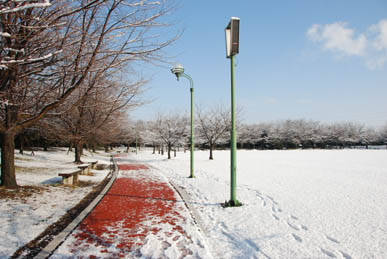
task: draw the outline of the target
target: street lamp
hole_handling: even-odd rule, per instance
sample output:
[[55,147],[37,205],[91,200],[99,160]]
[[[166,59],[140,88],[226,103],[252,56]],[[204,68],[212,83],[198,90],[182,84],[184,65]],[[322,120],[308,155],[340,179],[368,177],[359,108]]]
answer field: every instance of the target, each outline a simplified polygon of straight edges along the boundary
[[194,121],[193,116],[194,116],[193,109],[193,94],[194,90],[193,85],[193,81],[191,77],[187,74],[184,73],[184,67],[180,65],[176,65],[175,67],[171,69],[171,72],[176,75],[178,82],[180,77],[184,77],[188,79],[190,83],[191,103],[191,141],[190,160],[190,174],[189,178],[194,178],[194,140],[193,121]]
[[226,57],[230,58],[231,64],[231,127],[231,143],[230,147],[231,151],[231,164],[230,168],[231,172],[230,201],[226,202],[221,206],[230,207],[241,206],[242,204],[236,198],[236,148],[237,150],[236,141],[235,111],[234,92],[234,56],[239,53],[239,29],[240,19],[236,17],[231,17],[229,24],[225,27],[226,49]]

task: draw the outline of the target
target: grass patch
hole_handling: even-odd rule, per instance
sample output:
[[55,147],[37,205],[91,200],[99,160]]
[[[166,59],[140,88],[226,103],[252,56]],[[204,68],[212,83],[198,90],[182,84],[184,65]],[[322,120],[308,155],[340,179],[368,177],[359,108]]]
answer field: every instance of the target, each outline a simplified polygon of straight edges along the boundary
[[39,173],[46,172],[54,170],[55,169],[50,168],[38,167],[27,167],[15,166],[15,169],[16,173]]
[[15,161],[19,161],[17,160],[22,161],[33,161],[35,160],[27,157],[22,156],[24,157],[16,156],[15,157]]
[[99,184],[94,182],[88,181],[78,181],[78,184],[77,182],[76,187],[80,187],[80,188],[93,186]]
[[4,199],[21,200],[26,201],[26,199],[34,194],[40,194],[42,193],[47,189],[43,187],[33,186],[19,186],[18,188],[14,189],[6,189],[5,187],[1,187],[0,190],[0,199]]

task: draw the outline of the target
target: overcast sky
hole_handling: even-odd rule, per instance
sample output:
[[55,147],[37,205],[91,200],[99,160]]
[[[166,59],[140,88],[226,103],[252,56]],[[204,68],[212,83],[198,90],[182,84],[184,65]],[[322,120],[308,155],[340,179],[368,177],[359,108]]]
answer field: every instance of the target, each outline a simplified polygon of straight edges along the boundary
[[[212,103],[230,105],[230,62],[225,56],[224,29],[232,16],[240,17],[240,52],[236,58],[236,104],[242,107],[244,123],[253,123],[300,118],[318,120],[322,122],[352,121],[372,126],[379,126],[387,123],[387,0],[317,0],[271,1],[255,0],[233,1],[229,0],[197,1],[181,0],[179,9],[171,17],[178,22],[176,28],[185,30],[181,39],[168,49],[168,54],[173,55],[172,61],[183,65],[187,74],[193,78],[195,91],[195,104],[208,105]],[[143,70],[145,74],[151,74],[153,78],[149,85],[149,89],[144,96],[149,99],[154,99],[152,103],[138,109],[132,114],[135,119],[152,119],[158,111],[189,111],[189,82],[184,77],[178,82],[167,66]]]

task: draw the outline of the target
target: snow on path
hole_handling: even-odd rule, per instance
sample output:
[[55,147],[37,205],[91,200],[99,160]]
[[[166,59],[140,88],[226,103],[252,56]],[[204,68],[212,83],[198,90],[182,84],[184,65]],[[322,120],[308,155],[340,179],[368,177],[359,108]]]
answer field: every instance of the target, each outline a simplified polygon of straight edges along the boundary
[[120,257],[131,258],[141,257],[150,258],[212,258],[201,235],[191,217],[183,202],[160,172],[148,169],[142,165],[135,165],[126,163],[124,157],[117,158],[120,170],[118,177],[109,191],[100,203],[58,249],[50,258],[80,257],[109,258],[116,258]]
[[237,174],[237,198],[245,205],[238,208],[221,208],[219,203],[229,199],[229,151],[215,151],[215,161],[208,160],[208,152],[195,151],[195,179],[188,179],[189,171],[189,153],[179,153],[177,158],[170,160],[147,151],[131,158],[147,163],[161,170],[168,178],[184,188],[190,194],[193,205],[199,212],[205,225],[207,238],[215,258],[387,258],[387,177],[387,150],[305,150],[283,151],[243,151],[238,151]]

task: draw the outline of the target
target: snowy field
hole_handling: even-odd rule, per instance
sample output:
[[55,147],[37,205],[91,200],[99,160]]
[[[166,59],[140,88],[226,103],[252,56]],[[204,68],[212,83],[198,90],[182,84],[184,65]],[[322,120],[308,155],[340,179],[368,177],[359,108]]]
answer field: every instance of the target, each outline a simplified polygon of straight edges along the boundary
[[216,258],[387,258],[387,150],[305,150],[283,151],[253,151],[239,150],[237,154],[237,198],[245,205],[238,208],[221,208],[220,203],[229,200],[230,186],[229,151],[215,151],[213,161],[208,160],[208,152],[195,151],[195,179],[188,179],[189,171],[189,153],[179,152],[176,158],[168,160],[147,150],[136,155],[132,153],[130,159],[138,160],[160,170],[169,180],[183,187],[190,197],[190,202],[200,215],[203,229],[212,254]]
[[[82,187],[73,188],[60,185],[61,177],[58,177],[58,173],[65,171],[74,171],[78,169],[72,161],[74,160],[74,153],[70,152],[68,155],[66,149],[56,149],[48,152],[40,151],[35,151],[34,157],[27,151],[25,155],[21,155],[15,151],[16,157],[15,162],[17,169],[16,177],[19,185],[26,186],[35,186],[40,187],[40,192],[33,193],[31,196],[14,199],[1,199],[0,208],[0,258],[8,258],[20,247],[24,245],[36,237],[50,225],[54,223],[70,209],[80,202],[92,189],[93,185]],[[93,155],[85,150],[85,156],[81,157],[83,162],[94,161],[98,160],[99,164],[109,164],[111,155],[103,153]],[[110,170],[92,170],[94,176],[79,176],[80,181],[100,182],[105,178]]]

